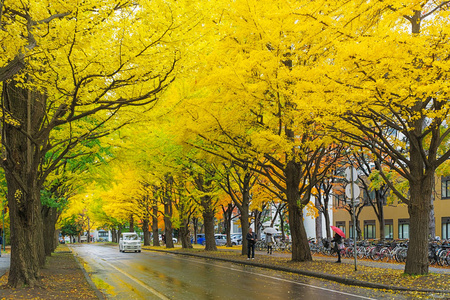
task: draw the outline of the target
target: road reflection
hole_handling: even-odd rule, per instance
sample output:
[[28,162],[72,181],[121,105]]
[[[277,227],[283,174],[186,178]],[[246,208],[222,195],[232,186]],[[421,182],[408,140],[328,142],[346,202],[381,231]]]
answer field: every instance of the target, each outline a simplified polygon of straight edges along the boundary
[[354,287],[350,287],[293,274],[282,273],[255,267],[198,258],[194,258],[171,254],[145,251],[141,253],[120,253],[117,247],[98,244],[85,244],[71,247],[86,264],[93,278],[107,286],[102,288],[108,299],[285,299],[324,299],[328,300],[337,299],[409,299],[401,295]]

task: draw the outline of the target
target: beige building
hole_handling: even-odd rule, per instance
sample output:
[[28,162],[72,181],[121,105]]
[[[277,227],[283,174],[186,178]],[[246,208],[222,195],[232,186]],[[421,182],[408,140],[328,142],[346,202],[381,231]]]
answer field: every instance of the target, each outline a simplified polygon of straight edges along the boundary
[[[450,176],[446,177],[437,178],[436,185],[434,205],[435,223],[435,235],[443,239],[450,239]],[[384,205],[385,235],[385,239],[409,239],[409,225],[410,221],[406,204],[396,203]],[[371,205],[366,205],[362,210],[359,216],[359,223],[363,239],[380,239],[379,223],[374,210]],[[335,197],[333,212],[334,226],[341,228],[345,233],[347,237],[353,238],[353,224],[349,212],[344,207],[344,203]]]

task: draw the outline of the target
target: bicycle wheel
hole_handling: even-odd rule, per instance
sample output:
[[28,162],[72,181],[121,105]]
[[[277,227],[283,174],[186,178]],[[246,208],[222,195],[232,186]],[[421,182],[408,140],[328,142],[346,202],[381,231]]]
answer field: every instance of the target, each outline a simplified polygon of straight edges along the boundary
[[390,252],[388,248],[382,248],[380,251],[380,260],[384,262],[388,262],[390,259]]
[[404,249],[401,249],[398,253],[399,262],[405,262],[407,257],[407,248],[402,248]]
[[350,258],[354,256],[354,248],[352,247],[347,247],[345,250],[345,255],[344,257]]
[[443,253],[445,253],[444,266],[449,266],[450,264],[450,251],[446,251]]
[[361,247],[358,247],[357,252],[357,258],[359,259],[363,259],[365,255],[365,249]]
[[262,242],[261,241],[257,241],[255,245],[255,249],[259,251],[262,251]]
[[287,243],[286,247],[286,251],[291,252],[292,252],[292,244],[291,243]]

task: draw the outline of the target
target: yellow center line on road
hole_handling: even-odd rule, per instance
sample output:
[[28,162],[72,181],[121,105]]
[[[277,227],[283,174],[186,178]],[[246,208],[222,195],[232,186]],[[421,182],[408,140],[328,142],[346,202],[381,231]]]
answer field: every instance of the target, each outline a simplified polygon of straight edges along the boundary
[[149,291],[160,299],[166,300],[170,300],[171,299],[167,297],[151,287],[145,284],[145,283],[131,275],[124,271],[116,267],[110,263],[103,259],[102,259],[104,263],[111,267],[132,280],[137,283],[144,288]]

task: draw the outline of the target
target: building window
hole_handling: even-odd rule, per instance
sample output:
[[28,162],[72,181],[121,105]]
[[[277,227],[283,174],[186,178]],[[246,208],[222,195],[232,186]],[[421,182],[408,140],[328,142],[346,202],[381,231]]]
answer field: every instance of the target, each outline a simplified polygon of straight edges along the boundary
[[[349,224],[349,238],[354,239],[354,232],[353,221],[350,221]],[[358,235],[357,231],[356,234]]]
[[344,234],[346,233],[345,226],[345,221],[337,221],[336,223],[336,227],[340,229],[344,232]]
[[364,223],[364,238],[367,239],[375,239],[376,237],[376,231],[375,220],[365,220]]
[[99,231],[98,233],[98,237],[108,237],[108,232],[106,231]]
[[387,220],[385,220],[384,232],[385,236],[384,238],[387,239],[393,239],[393,220],[391,219]]
[[450,177],[441,177],[441,181],[442,193],[442,198],[450,198]]
[[398,223],[399,230],[399,239],[409,239],[409,219],[400,219],[398,220],[399,224]]
[[442,220],[442,239],[446,240],[450,239],[450,217],[443,217]]

